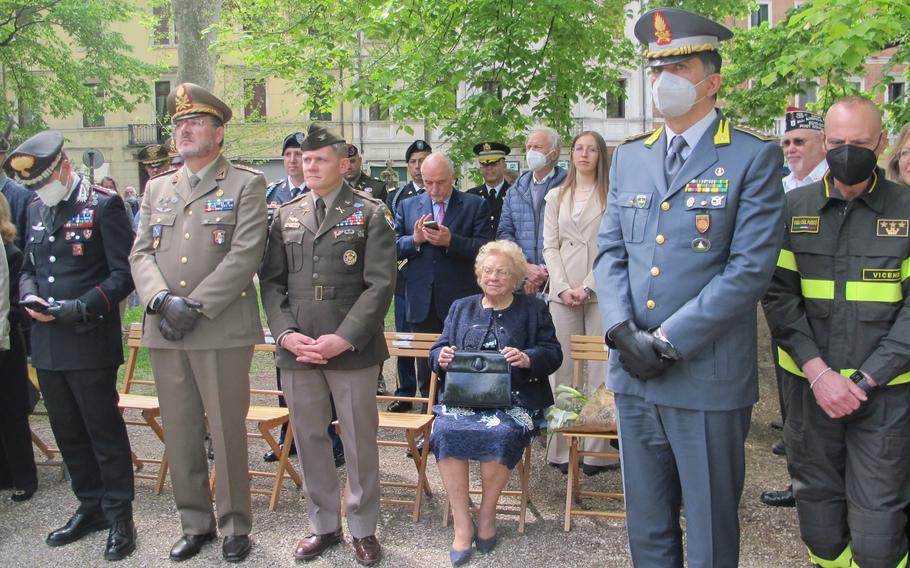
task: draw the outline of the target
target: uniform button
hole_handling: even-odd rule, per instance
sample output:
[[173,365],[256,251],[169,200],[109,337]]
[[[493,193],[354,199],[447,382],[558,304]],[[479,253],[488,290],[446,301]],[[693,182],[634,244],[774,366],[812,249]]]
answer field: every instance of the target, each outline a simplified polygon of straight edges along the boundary
[[55,242],[55,236],[52,235],[48,237],[49,242]]
[[660,268],[655,266],[650,269],[650,272],[651,276],[656,277],[660,275],[661,273]]
[[646,305],[647,309],[652,310],[656,308],[656,302],[653,300],[648,299],[650,300],[647,300]]
[[241,292],[241,297],[245,297],[246,296],[246,292],[244,291]]
[[193,211],[191,209],[189,212],[188,210],[188,215],[191,216],[193,215]]
[[661,210],[664,211],[668,211],[671,207],[669,202],[663,202],[661,205]]
[[52,297],[48,297],[47,299],[49,303],[53,304],[55,301],[56,300]]
[[186,281],[180,281],[180,283],[179,283],[181,287],[186,287],[187,285]]
[[314,279],[318,279],[319,277],[318,273],[313,273],[312,278]]
[[188,231],[186,234],[185,232],[185,236],[184,234],[186,240],[189,240],[190,238],[190,234]]
[[656,243],[660,245],[664,243],[665,242],[665,238],[663,235],[659,234],[658,234],[655,239]]
[[188,258],[186,257],[182,257],[180,261],[182,262],[180,263],[186,264],[188,262]]
[[160,223],[162,219],[159,217],[157,217],[156,220],[157,223]]
[[216,217],[215,220],[216,224],[217,223],[221,221],[221,218],[220,217]]
[[56,257],[52,255],[49,257],[49,261],[53,263],[54,262],[56,261]]
[[53,283],[55,282],[55,278],[54,276],[50,276],[47,278],[48,282]]
[[314,262],[318,262],[319,261],[319,257],[318,255],[314,255],[313,260]]

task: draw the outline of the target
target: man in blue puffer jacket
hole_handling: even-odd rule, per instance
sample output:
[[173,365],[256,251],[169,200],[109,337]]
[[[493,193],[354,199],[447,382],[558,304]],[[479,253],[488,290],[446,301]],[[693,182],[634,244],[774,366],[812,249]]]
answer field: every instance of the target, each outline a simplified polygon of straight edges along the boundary
[[560,137],[556,131],[549,127],[540,126],[532,128],[528,136],[526,146],[526,160],[529,170],[520,176],[515,185],[507,194],[503,205],[497,238],[516,242],[525,254],[528,264],[528,273],[524,286],[525,293],[534,294],[543,290],[548,278],[548,274],[542,254],[543,242],[544,197],[548,191],[562,184],[566,176],[566,171],[556,165],[560,155]]

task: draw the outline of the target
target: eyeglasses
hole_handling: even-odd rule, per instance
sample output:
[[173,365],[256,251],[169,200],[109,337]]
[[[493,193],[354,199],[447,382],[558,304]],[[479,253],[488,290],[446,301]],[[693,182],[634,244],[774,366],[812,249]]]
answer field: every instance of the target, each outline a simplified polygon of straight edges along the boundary
[[487,276],[494,276],[498,278],[508,278],[510,274],[508,270],[503,268],[483,267],[482,270],[482,275]]
[[198,129],[212,123],[209,119],[201,117],[196,117],[179,120],[175,125],[175,130],[178,130],[182,128],[187,128]]

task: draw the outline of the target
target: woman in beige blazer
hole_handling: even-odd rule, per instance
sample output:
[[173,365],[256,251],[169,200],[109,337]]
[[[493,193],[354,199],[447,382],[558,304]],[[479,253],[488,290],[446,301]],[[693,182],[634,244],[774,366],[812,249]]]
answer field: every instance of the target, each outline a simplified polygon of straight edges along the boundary
[[[543,237],[543,254],[549,274],[549,306],[563,352],[570,353],[570,336],[574,334],[591,335],[603,335],[603,328],[598,308],[592,267],[597,251],[597,232],[605,209],[608,184],[608,164],[607,147],[602,137],[595,132],[587,131],[575,137],[572,144],[570,168],[563,185],[547,193]],[[568,445],[563,437],[557,435],[550,438],[547,457],[549,464],[566,474],[569,452]],[[607,365],[599,362],[589,362],[587,378],[588,391],[592,392],[606,380]],[[572,359],[566,356],[561,366],[551,378],[553,389],[562,384],[572,384]],[[607,459],[586,457],[582,469],[587,475],[594,475],[606,469]],[[599,451],[607,449],[604,440],[585,444],[585,449]]]

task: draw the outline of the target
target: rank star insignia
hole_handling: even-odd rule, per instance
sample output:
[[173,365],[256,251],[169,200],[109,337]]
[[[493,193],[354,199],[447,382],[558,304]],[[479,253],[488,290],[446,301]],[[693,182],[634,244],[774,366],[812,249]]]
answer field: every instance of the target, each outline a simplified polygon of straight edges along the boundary
[[908,228],[910,228],[910,221],[903,219],[878,219],[876,223],[876,236],[881,237],[901,237],[906,238],[910,233],[908,233]]

